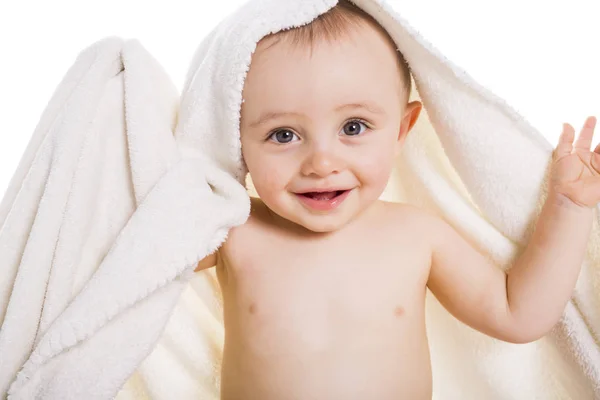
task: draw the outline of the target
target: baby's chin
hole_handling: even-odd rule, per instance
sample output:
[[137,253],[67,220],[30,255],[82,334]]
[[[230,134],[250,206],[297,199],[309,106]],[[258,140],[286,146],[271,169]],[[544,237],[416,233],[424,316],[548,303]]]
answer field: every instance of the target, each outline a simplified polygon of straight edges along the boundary
[[[360,211],[357,204],[345,204],[341,205],[350,207],[341,207],[335,211],[327,212],[311,212],[299,204],[285,204],[289,207],[283,207],[279,208],[275,206],[271,209],[280,218],[290,224],[306,232],[318,234],[322,234],[333,233],[341,230],[354,220]],[[356,199],[348,199],[350,203],[355,203]]]
[[275,214],[277,219],[279,220],[277,224],[281,226],[286,226],[290,229],[300,231],[303,233],[307,233],[324,234],[336,232],[344,228],[351,220],[351,216],[335,215],[312,215],[301,211],[299,212],[295,212],[291,210],[271,209],[271,211]]
[[323,216],[318,216],[311,218],[305,218],[294,223],[313,233],[321,233],[319,234],[333,233],[341,230],[350,222],[350,218],[343,218],[339,217],[335,218],[330,218]]

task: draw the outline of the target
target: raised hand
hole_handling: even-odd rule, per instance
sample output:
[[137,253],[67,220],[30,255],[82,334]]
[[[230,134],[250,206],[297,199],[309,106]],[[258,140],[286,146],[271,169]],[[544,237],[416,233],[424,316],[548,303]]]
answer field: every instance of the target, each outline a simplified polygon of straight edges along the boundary
[[591,152],[591,147],[596,121],[596,117],[588,117],[576,141],[574,128],[568,124],[563,124],[563,130],[556,148],[553,153],[553,157],[551,177],[551,189],[554,193],[565,197],[577,206],[591,208],[600,202],[600,144]]

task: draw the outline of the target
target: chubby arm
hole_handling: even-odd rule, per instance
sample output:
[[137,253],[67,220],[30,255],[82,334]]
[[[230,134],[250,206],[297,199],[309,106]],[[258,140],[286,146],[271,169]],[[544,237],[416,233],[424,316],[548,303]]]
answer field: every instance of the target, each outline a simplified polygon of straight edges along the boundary
[[583,261],[592,224],[592,210],[575,206],[560,195],[553,194],[548,197],[528,246],[511,267],[509,273],[505,273],[475,249],[445,222],[433,217],[427,219],[432,233],[432,262],[428,284],[429,288],[439,301],[457,318],[468,325],[488,335],[508,342],[523,343],[533,341],[543,336],[558,322],[572,293]]

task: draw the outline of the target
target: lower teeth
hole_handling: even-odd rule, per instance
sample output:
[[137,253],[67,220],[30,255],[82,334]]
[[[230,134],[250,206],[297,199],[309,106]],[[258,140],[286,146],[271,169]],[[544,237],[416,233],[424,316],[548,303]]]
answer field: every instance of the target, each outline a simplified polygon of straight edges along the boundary
[[338,191],[334,192],[313,193],[308,196],[319,201],[327,201],[332,199],[338,196],[338,195],[342,193]]

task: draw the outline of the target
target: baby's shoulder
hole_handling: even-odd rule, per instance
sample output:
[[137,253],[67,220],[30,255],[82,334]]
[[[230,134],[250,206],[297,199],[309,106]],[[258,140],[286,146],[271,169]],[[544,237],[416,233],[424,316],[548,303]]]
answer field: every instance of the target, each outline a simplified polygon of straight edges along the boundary
[[250,197],[251,204],[249,216],[245,223],[231,228],[228,233],[227,239],[222,247],[235,248],[256,242],[257,240],[261,240],[266,232],[265,228],[267,225],[269,217],[269,212],[266,206],[259,198]]
[[404,233],[409,235],[416,239],[423,240],[427,240],[433,238],[439,230],[442,219],[437,215],[432,212],[414,205],[404,203],[392,202],[383,202],[383,211],[381,220],[381,224],[387,228],[390,234],[397,235]]

